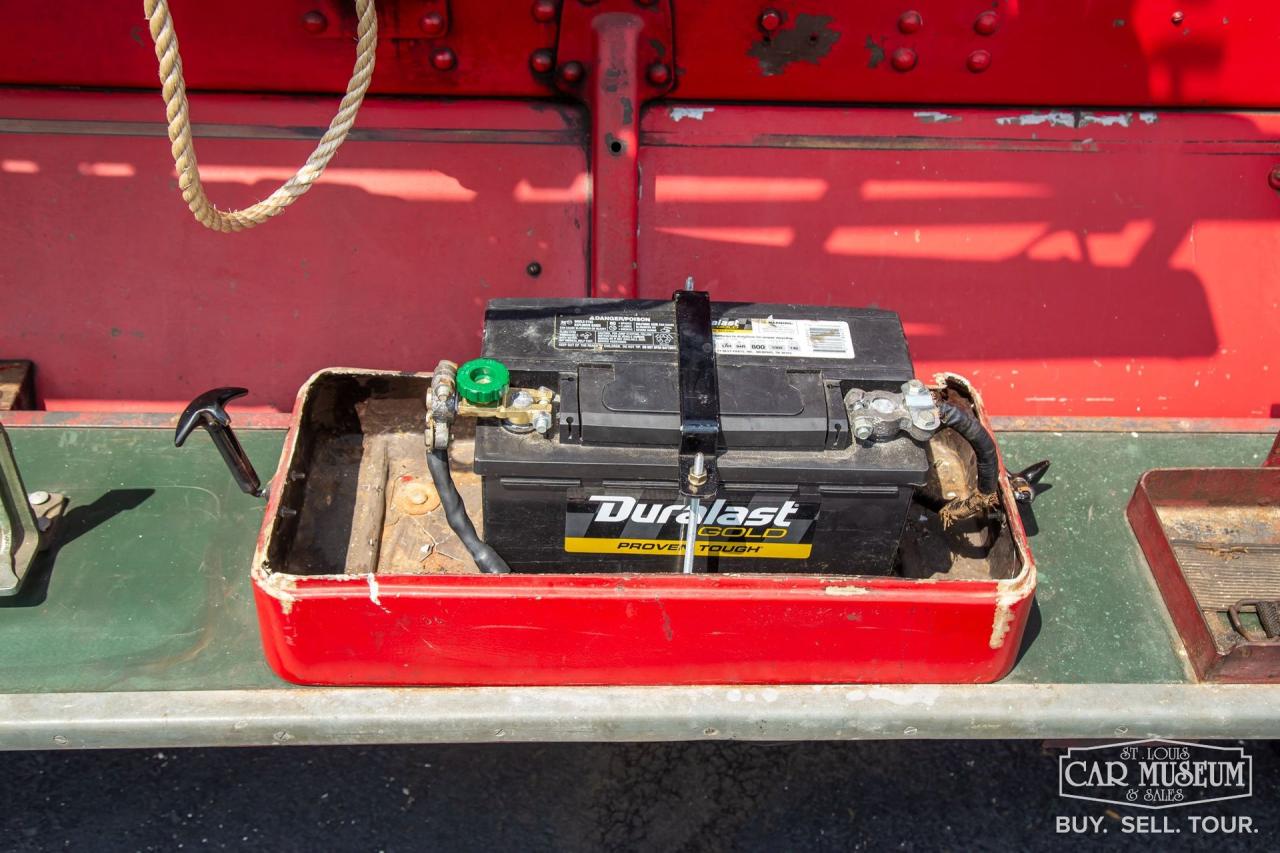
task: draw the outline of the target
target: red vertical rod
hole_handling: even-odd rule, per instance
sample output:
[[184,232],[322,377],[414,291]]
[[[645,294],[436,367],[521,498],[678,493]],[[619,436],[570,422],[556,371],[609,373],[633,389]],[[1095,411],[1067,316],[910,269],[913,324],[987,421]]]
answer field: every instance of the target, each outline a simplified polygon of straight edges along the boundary
[[588,95],[588,103],[592,119],[591,142],[591,296],[632,299],[636,293],[637,247],[639,177],[638,168],[638,128],[640,106],[638,58],[638,39],[644,21],[636,15],[625,13],[608,13],[597,16],[592,22],[596,37],[597,60]]

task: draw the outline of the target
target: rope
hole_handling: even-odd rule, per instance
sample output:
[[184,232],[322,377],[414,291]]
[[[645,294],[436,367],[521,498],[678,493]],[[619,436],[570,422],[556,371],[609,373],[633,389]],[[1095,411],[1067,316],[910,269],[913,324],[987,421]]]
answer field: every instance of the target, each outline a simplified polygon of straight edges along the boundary
[[355,0],[358,19],[357,57],[350,81],[337,113],[315,149],[299,171],[266,198],[242,210],[219,211],[207,197],[200,178],[191,130],[188,101],[177,37],[166,0],[144,0],[144,9],[155,45],[172,153],[182,194],[196,220],[210,229],[222,232],[234,232],[254,227],[281,213],[319,178],[351,129],[373,74],[377,36],[376,14],[373,0]]

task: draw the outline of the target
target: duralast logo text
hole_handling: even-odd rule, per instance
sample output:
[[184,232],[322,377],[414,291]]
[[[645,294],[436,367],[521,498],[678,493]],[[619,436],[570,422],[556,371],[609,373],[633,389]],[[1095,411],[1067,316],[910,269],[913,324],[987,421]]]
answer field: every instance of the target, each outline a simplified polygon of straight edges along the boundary
[[[631,521],[646,524],[664,524],[670,521],[683,525],[688,523],[687,503],[643,503],[629,496],[590,496],[589,501],[600,504],[593,520],[601,522]],[[726,500],[718,500],[708,506],[699,508],[697,523],[701,525],[711,525],[756,527],[773,526],[780,528],[789,528],[789,518],[795,515],[800,504],[789,500],[776,507],[765,506],[753,507],[727,504]]]
[[[765,494],[733,501],[718,499],[699,507],[693,521],[697,526],[695,546],[698,556],[802,559],[810,557],[819,504],[783,499]],[[583,500],[569,500],[566,515],[565,546],[566,552],[626,554],[640,556],[678,556],[684,554],[686,530],[691,518],[686,502],[646,499],[624,495],[592,495]]]
[[1071,748],[1059,761],[1060,793],[1064,797],[1150,809],[1166,809],[1252,796],[1252,759],[1242,748],[1163,740],[1146,740],[1092,747]]

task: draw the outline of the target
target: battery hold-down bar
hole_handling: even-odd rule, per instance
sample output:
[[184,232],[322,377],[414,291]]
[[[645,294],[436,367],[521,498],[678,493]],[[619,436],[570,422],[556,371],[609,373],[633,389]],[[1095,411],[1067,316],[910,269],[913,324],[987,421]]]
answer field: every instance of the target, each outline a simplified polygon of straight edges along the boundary
[[693,290],[691,278],[684,288],[673,293],[676,326],[680,415],[680,443],[678,459],[678,477],[681,494],[688,499],[687,521],[685,527],[682,573],[689,574],[694,572],[699,511],[703,498],[714,497],[719,487],[719,480],[716,456],[721,428],[717,372],[711,318],[710,296],[707,292]]

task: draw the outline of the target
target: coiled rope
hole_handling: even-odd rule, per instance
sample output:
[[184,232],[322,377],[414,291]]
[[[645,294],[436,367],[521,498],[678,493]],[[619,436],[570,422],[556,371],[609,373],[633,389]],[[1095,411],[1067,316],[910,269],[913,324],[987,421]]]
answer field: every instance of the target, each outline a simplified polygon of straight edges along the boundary
[[178,43],[167,0],[144,0],[144,9],[155,45],[172,153],[182,194],[196,220],[210,229],[222,232],[234,232],[254,227],[281,213],[319,178],[353,126],[374,70],[377,35],[376,13],[373,0],[355,0],[357,15],[357,54],[353,72],[337,113],[315,149],[298,171],[266,198],[242,210],[219,211],[208,198],[201,182],[192,136],[187,95]]

